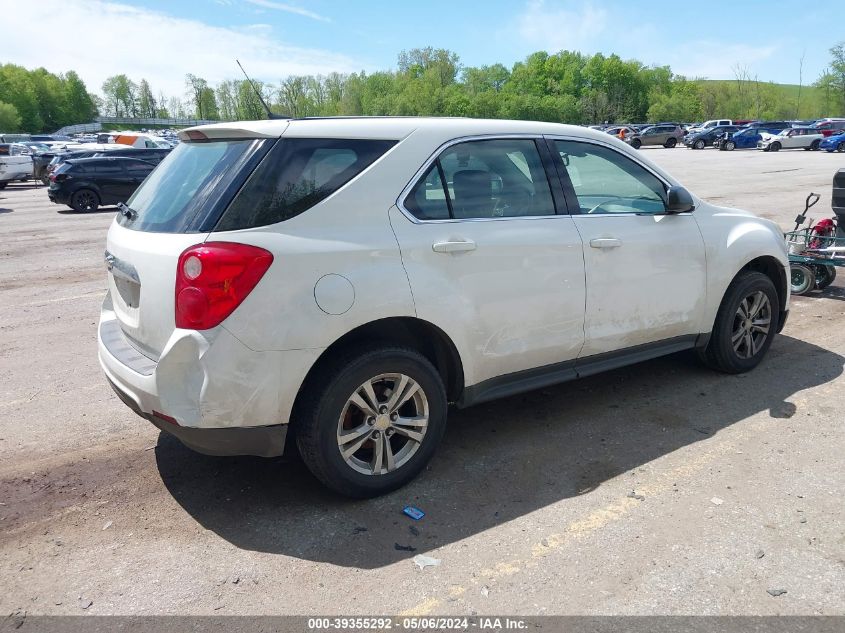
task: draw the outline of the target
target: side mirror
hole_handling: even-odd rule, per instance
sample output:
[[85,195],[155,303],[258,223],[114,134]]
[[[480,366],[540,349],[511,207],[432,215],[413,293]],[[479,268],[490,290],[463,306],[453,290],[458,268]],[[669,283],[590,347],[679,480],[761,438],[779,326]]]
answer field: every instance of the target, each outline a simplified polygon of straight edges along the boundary
[[667,192],[667,213],[674,214],[694,211],[695,206],[691,195],[684,187],[678,186],[671,186]]

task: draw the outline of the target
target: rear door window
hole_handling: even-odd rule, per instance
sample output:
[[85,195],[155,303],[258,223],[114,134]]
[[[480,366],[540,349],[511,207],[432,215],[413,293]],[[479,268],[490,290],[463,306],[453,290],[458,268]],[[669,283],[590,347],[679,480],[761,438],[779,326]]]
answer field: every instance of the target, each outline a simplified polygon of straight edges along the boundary
[[227,209],[216,226],[215,231],[235,230],[278,223],[304,212],[336,192],[373,163],[397,142],[392,140],[290,138],[279,141],[262,162]]

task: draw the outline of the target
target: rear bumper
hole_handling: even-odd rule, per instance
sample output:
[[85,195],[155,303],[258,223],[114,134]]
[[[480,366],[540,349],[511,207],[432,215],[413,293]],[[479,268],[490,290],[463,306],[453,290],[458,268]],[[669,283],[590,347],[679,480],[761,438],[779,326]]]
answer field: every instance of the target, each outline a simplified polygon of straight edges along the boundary
[[306,375],[322,350],[318,349],[262,352],[249,349],[222,327],[205,332],[175,329],[158,359],[152,359],[139,352],[124,334],[107,297],[103,307],[98,334],[98,355],[103,372],[124,403],[141,416],[200,452],[217,455],[250,455],[271,456],[281,454],[293,404]]
[[227,428],[199,428],[183,427],[172,423],[154,414],[142,412],[135,401],[110,380],[107,381],[121,400],[138,415],[148,420],[160,430],[174,436],[189,448],[203,454],[215,456],[225,456],[248,455],[264,457],[275,457],[283,454],[286,440],[288,425],[278,425],[257,427]]

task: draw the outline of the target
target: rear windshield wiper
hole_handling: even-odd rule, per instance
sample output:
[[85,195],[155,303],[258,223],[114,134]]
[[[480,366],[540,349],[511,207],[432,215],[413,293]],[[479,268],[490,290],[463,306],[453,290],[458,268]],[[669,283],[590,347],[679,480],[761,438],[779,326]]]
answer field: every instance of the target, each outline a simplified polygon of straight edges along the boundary
[[118,212],[125,217],[130,220],[134,219],[138,216],[138,212],[127,205],[123,202],[118,202],[117,204]]

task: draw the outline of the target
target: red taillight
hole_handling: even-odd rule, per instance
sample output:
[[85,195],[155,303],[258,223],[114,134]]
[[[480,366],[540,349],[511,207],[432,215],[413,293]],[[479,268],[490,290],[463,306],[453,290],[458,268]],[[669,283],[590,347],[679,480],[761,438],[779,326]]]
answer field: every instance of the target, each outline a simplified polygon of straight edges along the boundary
[[202,330],[215,327],[228,317],[249,294],[267,271],[273,260],[273,254],[261,248],[244,244],[221,242],[211,242],[189,247],[179,256],[175,289],[175,319],[177,328]]

